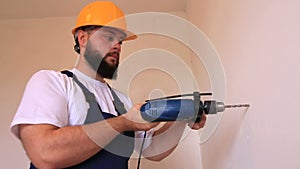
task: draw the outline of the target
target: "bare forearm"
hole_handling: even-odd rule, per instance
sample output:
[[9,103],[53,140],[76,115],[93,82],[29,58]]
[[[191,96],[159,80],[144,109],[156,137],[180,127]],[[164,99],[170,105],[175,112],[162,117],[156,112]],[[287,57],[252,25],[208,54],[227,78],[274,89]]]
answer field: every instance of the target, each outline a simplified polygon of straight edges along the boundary
[[[24,147],[31,161],[39,168],[61,168],[69,166],[75,164],[75,162],[84,160],[93,154],[100,150],[85,134],[81,126],[67,127],[59,128],[49,125],[20,125],[20,136]],[[39,131],[43,129],[47,131],[40,133]]]
[[[98,135],[106,139],[102,143],[101,141],[96,142],[90,138],[86,130],[83,126],[74,126],[59,128],[49,125],[24,125],[20,126],[21,134],[21,138],[28,155],[32,162],[40,168],[63,168],[81,163],[95,154],[99,151],[115,137],[119,132],[111,132],[108,130],[102,130],[104,125],[106,129],[111,125],[116,128],[111,131],[119,130],[123,130],[114,123],[119,120],[113,119],[109,119],[109,120],[87,125],[85,127],[93,128],[95,132],[99,133]],[[40,132],[42,130],[45,132]],[[101,146],[99,146],[101,142]]]
[[19,125],[19,133],[24,147],[31,161],[39,168],[47,169],[58,168],[64,168],[78,164],[86,160],[94,155],[115,138],[120,133],[127,131],[146,131],[158,125],[158,123],[148,123],[141,118],[138,105],[137,107],[133,107],[126,113],[120,116],[108,119],[107,120],[81,126],[72,126],[59,128],[49,124],[29,124]]

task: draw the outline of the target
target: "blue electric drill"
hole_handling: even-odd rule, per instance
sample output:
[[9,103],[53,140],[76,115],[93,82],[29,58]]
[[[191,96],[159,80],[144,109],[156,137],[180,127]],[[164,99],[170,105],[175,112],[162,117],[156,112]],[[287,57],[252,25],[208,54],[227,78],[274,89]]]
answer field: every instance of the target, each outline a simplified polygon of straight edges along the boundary
[[[140,110],[142,116],[144,120],[151,122],[175,121],[188,120],[192,120],[196,122],[199,122],[203,113],[208,114],[215,114],[219,112],[223,112],[226,108],[247,107],[251,106],[248,104],[230,105],[226,105],[222,102],[218,102],[214,100],[208,100],[203,102],[200,100],[202,96],[212,95],[212,93],[203,93],[195,92],[191,94],[176,95],[160,98],[150,100],[146,100],[146,103],[142,105]],[[193,96],[193,99],[175,99],[173,98],[184,97],[186,96]]]

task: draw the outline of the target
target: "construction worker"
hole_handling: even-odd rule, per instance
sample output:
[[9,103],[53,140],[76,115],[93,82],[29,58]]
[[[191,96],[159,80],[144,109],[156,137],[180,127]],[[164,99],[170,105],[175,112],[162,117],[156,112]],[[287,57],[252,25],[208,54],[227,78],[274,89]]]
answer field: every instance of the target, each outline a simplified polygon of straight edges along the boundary
[[[140,105],[132,105],[129,98],[120,92],[111,88],[104,80],[116,78],[116,70],[118,66],[122,41],[134,40],[137,36],[127,30],[123,12],[114,4],[110,2],[93,2],[84,7],[78,16],[77,23],[72,31],[75,41],[74,49],[80,55],[77,65],[71,70],[59,72],[52,70],[42,70],[35,73],[28,82],[22,99],[11,126],[11,130],[21,141],[26,153],[31,161],[30,169],[38,168],[42,169],[65,168],[77,169],[81,168],[94,169],[98,168],[105,169],[128,169],[128,161],[133,151],[135,145],[141,145],[141,141],[135,139],[145,137],[143,151],[143,155],[150,160],[159,161],[168,156],[174,149],[178,143],[182,133],[188,122],[165,123],[160,129],[153,129],[159,124],[144,121],[139,113]],[[189,126],[194,129],[199,129],[203,127],[206,119],[204,114],[202,120],[198,123]]]

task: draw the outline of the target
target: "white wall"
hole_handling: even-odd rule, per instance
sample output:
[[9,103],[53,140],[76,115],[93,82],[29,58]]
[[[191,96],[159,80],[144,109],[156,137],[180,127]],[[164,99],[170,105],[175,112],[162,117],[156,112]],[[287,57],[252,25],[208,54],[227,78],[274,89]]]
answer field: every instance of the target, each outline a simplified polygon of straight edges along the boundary
[[300,168],[299,156],[300,152],[300,137],[299,133],[300,125],[300,114],[298,109],[300,88],[300,71],[299,67],[300,57],[300,2],[296,0],[281,1],[277,0],[229,0],[225,1],[213,0],[204,0],[200,1],[188,0],[186,13],[189,19],[208,35],[218,51],[223,64],[226,77],[226,103],[251,103],[251,108],[247,110],[241,109],[229,110],[224,113],[221,122],[213,136],[206,142],[201,145],[203,168],[208,169],[257,169],[268,168],[279,169],[283,168],[294,169]]
[[74,18],[43,18],[45,19],[19,20],[12,20],[0,21],[0,44],[1,48],[0,61],[0,75],[1,79],[0,90],[0,104],[1,110],[0,117],[1,121],[0,126],[0,133],[1,137],[0,142],[0,158],[2,168],[28,168],[29,163],[20,143],[10,132],[9,127],[23,93],[24,88],[27,81],[34,72],[41,69],[52,69],[59,70],[72,68],[77,58],[76,54],[72,51],[73,47],[72,35],[70,31],[74,22]]

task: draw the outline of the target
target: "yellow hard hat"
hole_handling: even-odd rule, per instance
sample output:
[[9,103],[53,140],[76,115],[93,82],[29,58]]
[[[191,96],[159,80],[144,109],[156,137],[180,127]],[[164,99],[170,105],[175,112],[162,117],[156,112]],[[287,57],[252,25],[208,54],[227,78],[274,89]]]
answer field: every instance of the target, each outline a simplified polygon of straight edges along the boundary
[[124,40],[132,40],[137,38],[137,36],[131,32],[127,30],[127,26],[124,14],[115,4],[111,2],[101,1],[97,1],[89,4],[82,9],[77,19],[76,25],[72,30],[73,35],[74,35],[78,27],[93,25],[98,26],[104,26],[113,27],[121,30],[128,35],[127,36]]

